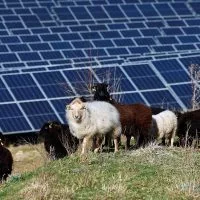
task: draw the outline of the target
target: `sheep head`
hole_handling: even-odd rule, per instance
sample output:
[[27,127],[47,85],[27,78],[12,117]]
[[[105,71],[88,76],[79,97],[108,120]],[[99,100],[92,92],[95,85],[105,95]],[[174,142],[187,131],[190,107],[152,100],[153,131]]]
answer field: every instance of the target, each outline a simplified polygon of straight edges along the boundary
[[68,112],[68,116],[72,117],[72,119],[78,123],[80,123],[84,117],[86,113],[85,111],[86,109],[85,103],[79,98],[76,98],[76,99],[72,101],[69,105],[66,106],[66,112]]
[[110,95],[108,91],[108,84],[104,83],[99,83],[97,84],[93,86],[92,86],[91,90],[94,95],[94,100],[103,101],[109,101],[110,99]]

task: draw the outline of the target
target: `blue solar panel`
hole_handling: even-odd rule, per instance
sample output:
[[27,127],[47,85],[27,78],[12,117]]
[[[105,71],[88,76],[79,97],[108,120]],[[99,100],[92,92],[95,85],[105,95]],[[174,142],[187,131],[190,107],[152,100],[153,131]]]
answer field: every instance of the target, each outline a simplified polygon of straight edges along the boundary
[[89,60],[92,56],[93,57],[107,56],[107,54],[105,50],[104,49],[100,49],[99,48],[95,49],[88,49],[84,50],[86,55],[87,55],[87,56]]
[[50,105],[47,101],[36,101],[34,102],[30,102],[20,103],[20,105],[23,109],[26,115],[32,124],[35,130],[36,129],[40,129],[44,122],[52,120],[56,120],[59,121],[58,117],[55,113],[51,106]]
[[31,33],[31,31],[27,29],[14,29],[16,30],[12,30],[12,33],[15,35],[30,35]]
[[61,39],[58,34],[45,34],[40,36],[44,42],[49,41],[60,41]]
[[114,19],[115,18],[125,18],[125,17],[121,10],[119,9],[121,8],[116,5],[107,5],[105,6],[104,7],[106,11],[109,15],[110,17]]
[[0,52],[8,52],[8,49],[6,45],[0,45]]
[[[29,45],[33,51],[44,50],[50,50],[51,48],[49,44],[47,43],[33,43],[29,44]],[[56,49],[55,47],[54,49]]]
[[89,41],[72,41],[72,46],[73,44],[74,48],[78,49],[87,48],[92,48],[93,46],[91,42]]
[[20,41],[18,37],[16,36],[4,36],[6,37],[1,37],[0,39],[2,43],[7,43],[5,44],[12,43],[20,43]]
[[131,79],[137,87],[141,90],[157,88],[163,88],[165,87],[163,84],[156,75],[151,68],[147,65],[134,65],[132,66],[125,66],[123,67],[128,75],[129,75]]
[[35,15],[21,15],[21,17],[23,21],[26,26],[26,27],[30,28],[37,27],[42,27],[42,25],[39,20]]
[[[118,24],[108,24],[109,29],[113,30],[126,29],[126,28],[125,24],[121,23],[116,23]],[[130,23],[129,26],[130,28]]]
[[151,4],[138,4],[137,6],[143,14],[145,17],[153,17],[158,16],[158,14],[154,8]]
[[200,58],[198,55],[197,57],[191,56],[193,57],[180,58],[180,60],[183,64],[185,67],[186,68],[188,69],[191,64],[195,64],[199,65],[200,63]]
[[65,33],[67,34],[61,33],[63,34],[60,34],[64,41],[65,40],[70,40],[68,41],[73,40],[81,40],[80,35],[77,33]]
[[137,38],[135,39],[136,43],[140,46],[142,45],[142,46],[146,45],[144,46],[151,45],[155,45],[156,43],[156,42],[153,38],[149,37],[144,37],[146,38]]
[[188,35],[191,34],[189,35],[196,34],[200,34],[200,28],[198,27],[184,27],[182,28],[186,35],[187,33]]
[[195,26],[200,25],[200,23],[199,19],[185,19],[186,22],[188,26]]
[[146,27],[153,28],[157,28],[164,27],[165,26],[163,22],[164,21],[149,21],[144,23],[148,26]]
[[85,8],[86,7],[81,6],[79,7],[71,7],[71,11],[75,14],[73,15],[77,17],[76,18],[80,20],[87,19],[91,19],[90,15],[89,14]]
[[172,85],[171,87],[174,91],[179,97],[185,105],[189,108],[191,108],[192,91],[192,87],[191,84],[181,84],[179,85]]
[[11,53],[2,53],[4,54],[0,54],[0,63],[9,62],[14,62],[19,61],[16,55],[17,54]]
[[138,30],[122,30],[121,33],[125,38],[128,37],[140,37],[141,36]]
[[199,42],[199,39],[195,36],[178,36],[178,39],[183,43],[192,43]]
[[162,29],[166,35],[183,35],[184,34],[182,30],[178,27],[174,28],[164,28]]
[[185,22],[182,20],[166,20],[166,22],[169,26],[174,27],[186,26]]
[[2,104],[4,105],[0,105],[0,126],[2,130],[3,131],[8,132],[21,131],[30,130],[31,128],[20,110],[17,104]]
[[[199,50],[200,44],[200,23],[198,18],[200,3],[194,0],[188,2],[181,0],[174,1],[170,0],[122,0],[94,0],[65,1],[45,0],[40,1],[30,0],[10,0],[0,2],[0,71],[1,77],[0,88],[1,92],[0,99],[0,105],[10,105],[14,102],[21,113],[14,112],[9,118],[0,117],[0,128],[6,132],[34,131],[39,128],[44,121],[51,120],[60,120],[65,122],[64,111],[65,102],[71,100],[76,95],[91,95],[88,88],[94,82],[106,81],[111,85],[116,84],[117,88],[112,87],[110,92],[115,92],[113,96],[120,97],[125,103],[142,102],[151,105],[179,108],[180,106],[184,109],[190,106],[191,91],[185,89],[189,83],[188,67],[192,64],[200,64]],[[35,113],[31,109],[36,109],[43,105],[47,110],[40,110]]]
[[159,4],[154,4],[155,7],[162,17],[163,16],[175,16],[175,14],[168,4],[164,3],[166,4],[162,3],[157,3]]
[[36,14],[40,21],[48,21],[53,20],[53,19],[50,14],[46,8],[33,8],[31,9],[34,14]]
[[194,44],[188,44],[184,45],[180,44],[182,45],[174,45],[177,50],[196,50],[196,46],[195,48]]
[[56,13],[56,16],[61,20],[74,20],[74,18],[72,14],[67,7],[62,7],[64,6],[60,7],[53,8],[55,13]]
[[97,82],[95,78],[93,76],[91,71],[87,69],[81,69],[83,70],[70,71],[72,70],[64,71],[63,72],[64,74],[77,93],[77,94],[82,95],[89,94],[89,92],[88,88],[92,81],[95,80],[95,82]]
[[172,83],[187,82],[191,80],[188,74],[183,70],[177,70],[175,71],[170,71],[163,73],[161,73],[164,78],[167,82],[167,83],[171,84]]
[[150,104],[150,105],[160,107],[162,107],[166,109],[176,109],[180,108],[180,106],[177,102],[176,100],[168,90],[158,90],[156,91],[142,92],[142,93],[147,100]]
[[107,50],[110,55],[113,56],[114,55],[118,55],[129,54],[126,48],[108,48]]
[[174,44],[179,43],[176,37],[171,36],[167,37],[163,36],[164,37],[158,37],[159,42],[162,44]]
[[10,50],[14,52],[26,51],[30,51],[29,47],[25,44],[10,44],[12,45],[8,45]]
[[143,46],[145,47],[130,47],[129,49],[132,54],[141,54],[150,53],[150,51],[148,47],[146,46],[147,47]]
[[191,15],[192,14],[190,10],[189,9],[186,4],[182,3],[171,3],[172,8],[175,10],[178,15]]
[[131,4],[127,5],[122,5],[121,7],[124,12],[125,13],[127,17],[142,17],[141,13],[139,11],[135,6],[136,5],[132,5]]
[[134,91],[135,89],[135,87],[131,83],[126,76],[122,71],[120,68],[116,67],[111,67],[113,68],[96,68],[94,71],[95,73],[102,82],[110,83],[108,84],[111,86],[111,90],[112,92],[129,91]]
[[104,10],[101,6],[89,6],[88,9],[92,16],[96,19],[103,19],[108,18],[108,16]]
[[121,47],[122,46],[135,46],[135,45],[132,39],[113,39],[113,40],[116,45],[117,46]]
[[40,55],[36,52],[29,52],[25,53],[20,53],[18,54],[21,60],[24,61],[30,61],[41,60],[41,59]]
[[60,59],[64,58],[63,57],[61,53],[59,52],[61,51],[41,51],[40,53],[44,60]]
[[101,36],[102,34],[103,38],[121,38],[121,37],[118,31],[107,31],[105,32],[104,30],[102,33],[101,31]]
[[[18,117],[4,118],[0,118],[0,126],[2,131],[6,133],[6,132],[10,133],[9,132],[13,133],[11,132],[19,132],[32,131],[30,127],[30,126],[26,120],[26,118],[22,116],[16,116]],[[5,108],[3,110],[0,108],[3,112],[8,112],[9,110]],[[13,116],[15,116],[14,114]]]
[[155,51],[156,52],[167,52],[174,51],[174,50],[173,46],[169,45],[164,45],[166,46],[153,46],[153,48]]
[[40,38],[36,35],[28,35],[24,36],[20,36],[21,40],[24,42],[28,42],[32,43],[36,42],[40,42]]
[[200,7],[200,3],[198,2],[191,2],[190,5],[192,8],[196,13],[196,14],[200,14],[200,9],[199,11]]
[[145,105],[146,101],[145,103],[144,101],[140,94],[136,93],[129,93],[125,94],[121,93],[117,95],[112,95],[112,97],[122,103],[130,104],[137,103],[144,103]]
[[108,39],[103,39],[105,40],[94,40],[93,42],[96,47],[110,47],[114,46],[113,42],[112,41]]

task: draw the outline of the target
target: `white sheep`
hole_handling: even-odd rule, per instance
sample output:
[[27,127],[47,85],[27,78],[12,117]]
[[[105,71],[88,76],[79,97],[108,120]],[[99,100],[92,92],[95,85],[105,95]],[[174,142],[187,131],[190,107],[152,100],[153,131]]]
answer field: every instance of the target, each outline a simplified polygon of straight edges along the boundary
[[[83,155],[86,151],[87,144],[90,139],[92,139],[97,136],[98,138],[103,138],[106,134],[108,134],[114,138],[115,150],[116,153],[118,150],[118,145],[117,138],[120,136],[121,132],[121,125],[120,120],[119,113],[115,107],[109,103],[100,101],[84,102],[79,98],[74,99],[69,105],[66,106],[66,119],[67,119],[70,130],[71,133],[76,137],[80,139],[84,138],[83,139],[82,148],[82,153]],[[100,144],[99,144],[98,148],[95,149],[96,153],[99,149]],[[101,139],[100,142],[102,145],[102,139]]]
[[168,145],[170,140],[171,146],[172,148],[173,146],[174,140],[177,128],[177,118],[174,112],[167,110],[165,110],[158,114],[154,115],[152,115],[152,133],[154,137],[156,137],[157,140],[166,139],[168,140]]

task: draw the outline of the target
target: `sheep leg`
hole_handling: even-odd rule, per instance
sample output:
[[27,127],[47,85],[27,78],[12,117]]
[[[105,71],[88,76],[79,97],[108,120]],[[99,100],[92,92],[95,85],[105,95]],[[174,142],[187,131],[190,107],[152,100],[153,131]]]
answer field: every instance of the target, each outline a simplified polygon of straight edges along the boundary
[[86,153],[87,149],[87,145],[89,140],[89,137],[84,137],[82,145],[82,152],[81,153],[82,155]]
[[102,146],[103,138],[99,136],[98,138],[97,136],[97,144],[95,149],[94,150],[95,153],[97,153],[101,150],[100,149],[102,150]]
[[118,140],[118,138],[114,138],[114,143],[115,149],[115,153],[119,151]]
[[130,147],[131,136],[127,135],[126,136],[125,150],[127,151]]

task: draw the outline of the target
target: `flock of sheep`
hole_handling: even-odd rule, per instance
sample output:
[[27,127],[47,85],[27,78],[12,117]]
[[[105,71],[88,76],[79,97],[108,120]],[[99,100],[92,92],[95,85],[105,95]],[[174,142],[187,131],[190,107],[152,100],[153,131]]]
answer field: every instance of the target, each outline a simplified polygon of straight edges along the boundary
[[[179,139],[179,144],[182,145],[189,141],[190,146],[194,139],[198,138],[200,129],[200,110],[197,110],[189,112],[174,112],[169,110],[165,110],[157,108],[152,108],[140,103],[134,104],[121,104],[112,99],[108,91],[108,85],[104,83],[93,85],[92,90],[94,95],[92,101],[86,101],[86,99],[82,97],[74,99],[71,103],[66,106],[66,118],[68,125],[55,121],[50,121],[45,123],[40,130],[38,136],[43,139],[45,149],[50,157],[53,159],[59,159],[74,153],[81,144],[81,154],[85,154],[90,149],[95,152],[103,151],[102,150],[104,146],[111,148],[114,142],[114,152],[117,152],[121,143],[121,135],[124,135],[126,139],[125,144],[125,150],[129,150],[131,147],[130,143],[133,136],[136,144],[133,146],[136,148],[144,147],[151,143],[162,143],[167,145],[173,147],[176,134]],[[5,180],[12,171],[13,159],[11,154],[1,141],[0,146],[0,180]]]

